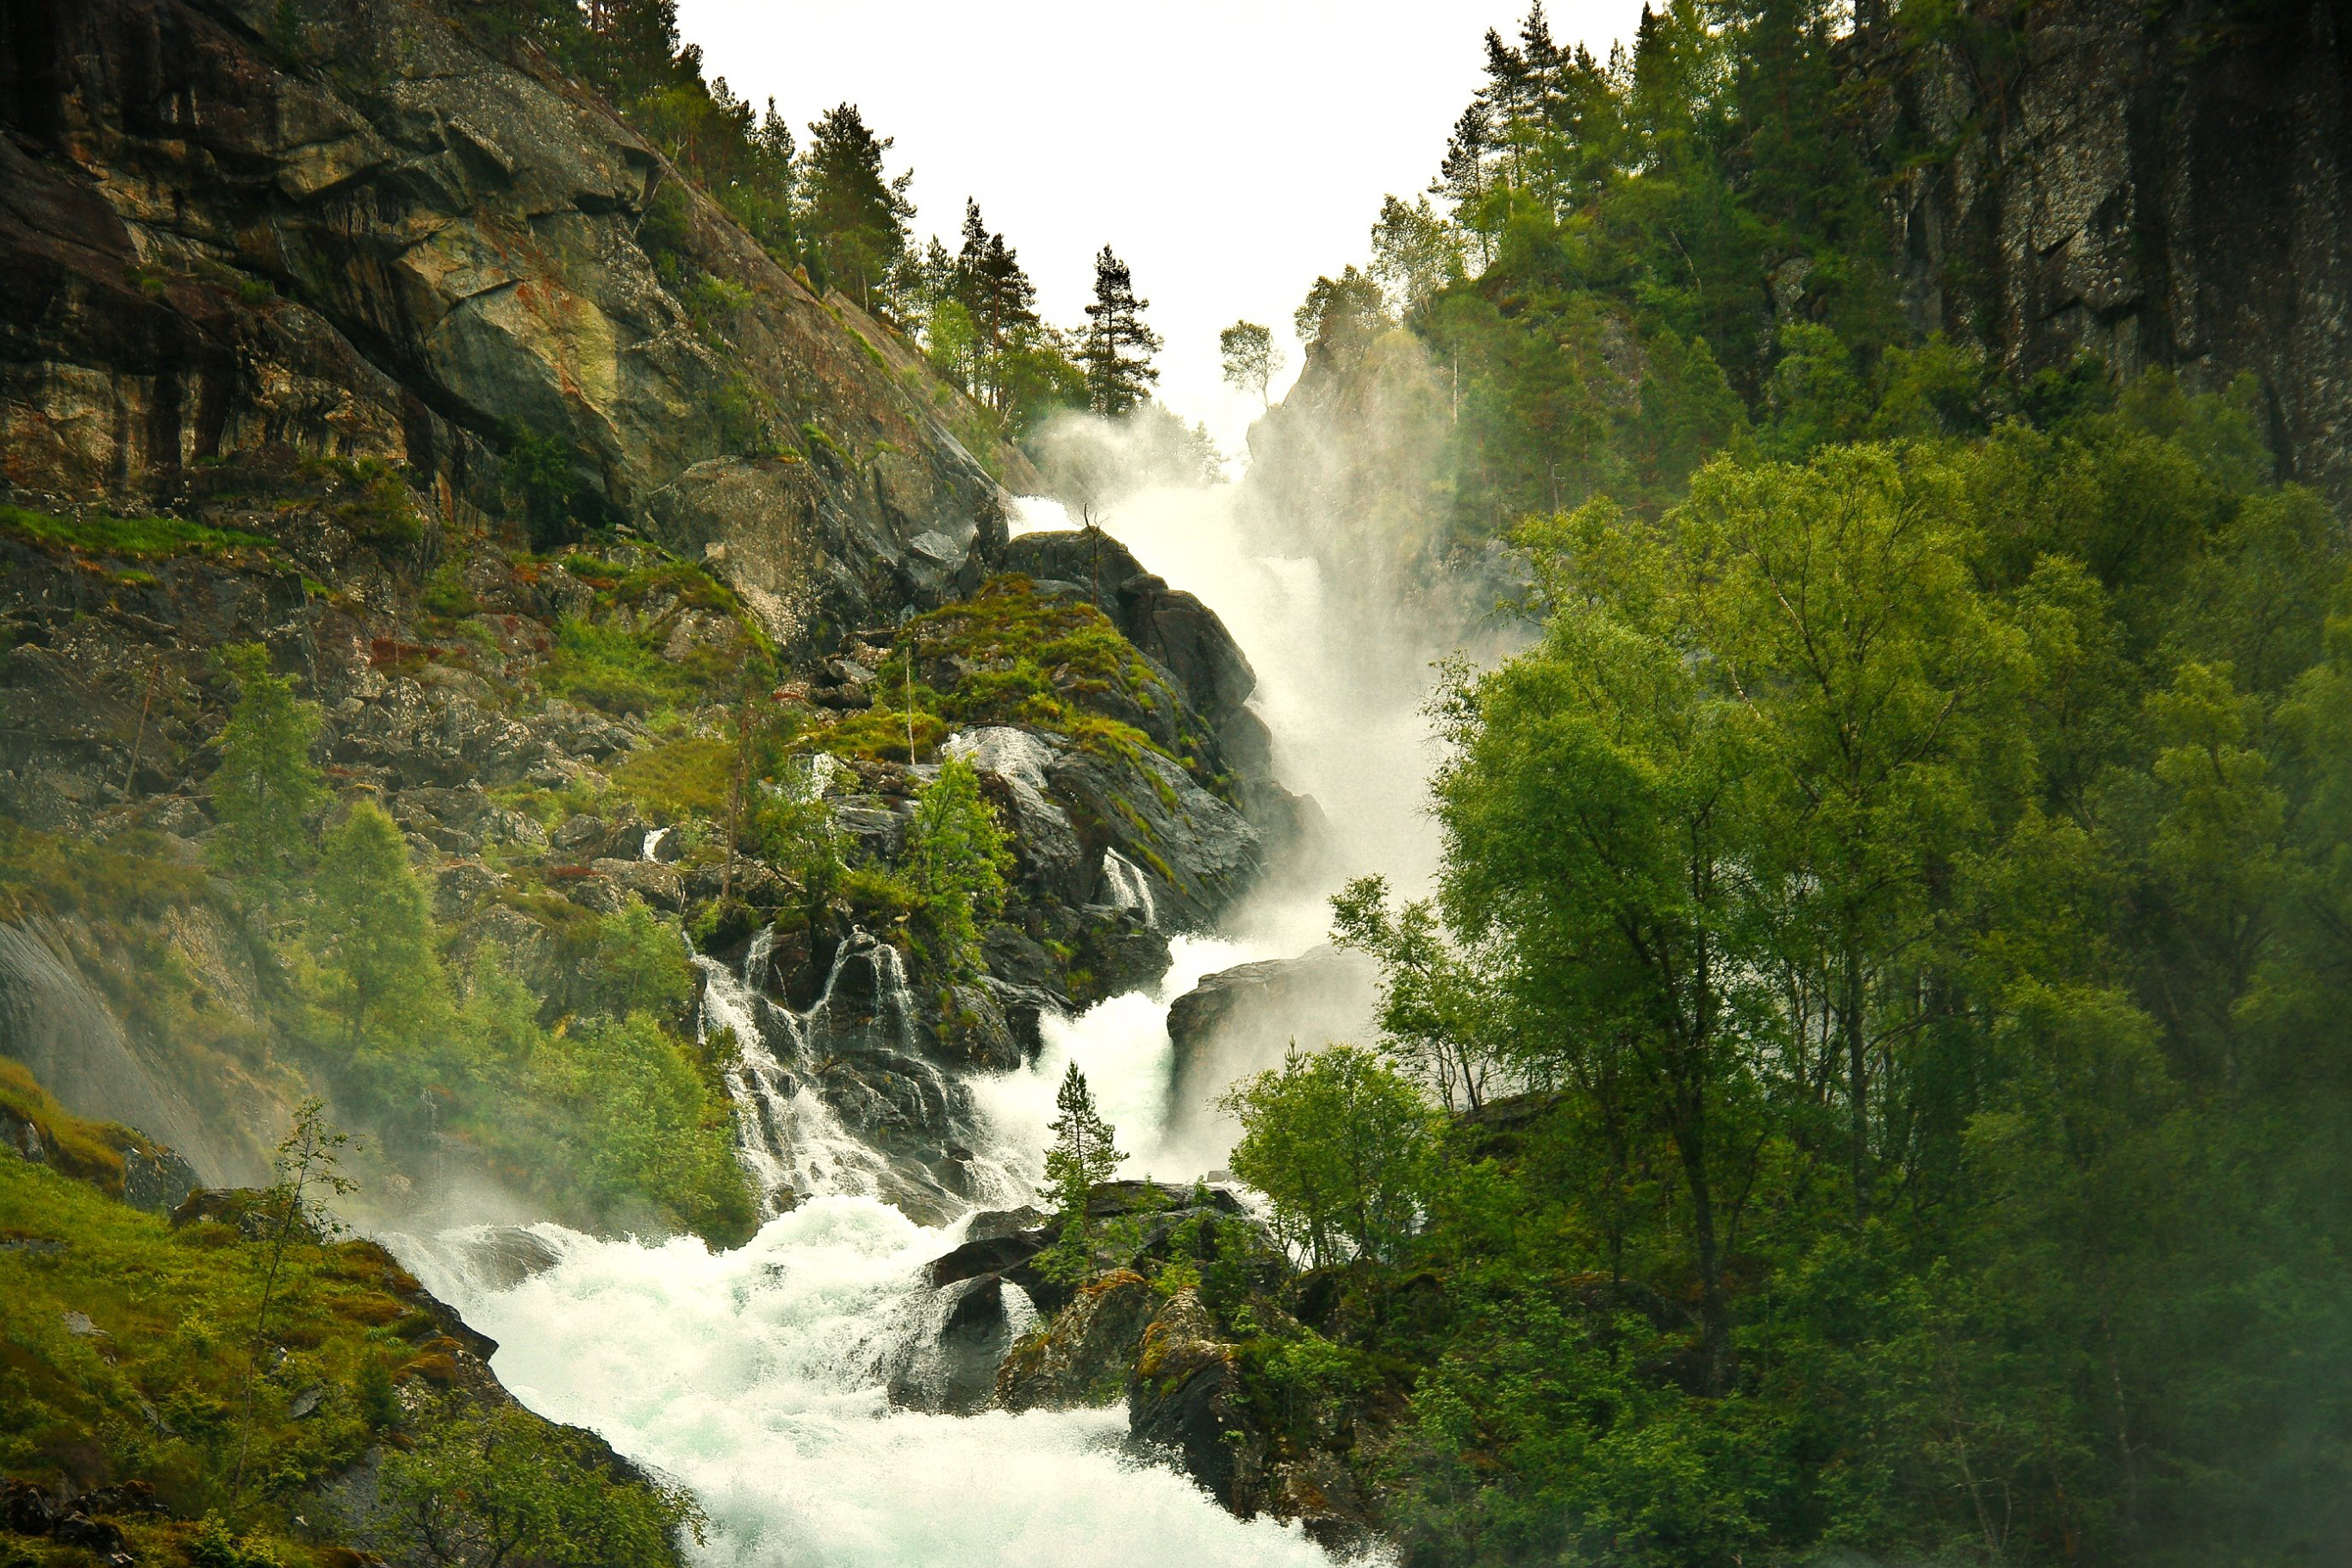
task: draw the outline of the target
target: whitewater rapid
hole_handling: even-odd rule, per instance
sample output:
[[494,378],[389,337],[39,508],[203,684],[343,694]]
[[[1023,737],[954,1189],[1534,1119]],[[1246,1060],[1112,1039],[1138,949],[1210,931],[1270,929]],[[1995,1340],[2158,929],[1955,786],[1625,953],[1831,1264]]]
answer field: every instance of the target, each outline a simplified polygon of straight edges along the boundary
[[1128,1451],[1125,1409],[937,1416],[891,1408],[877,1371],[920,1267],[961,1238],[961,1226],[927,1230],[870,1197],[819,1196],[772,1221],[742,1249],[716,1255],[690,1237],[654,1246],[597,1240],[542,1224],[534,1232],[559,1255],[554,1267],[507,1289],[480,1289],[464,1278],[461,1233],[427,1248],[426,1283],[500,1342],[494,1369],[520,1400],[543,1415],[597,1431],[623,1453],[692,1489],[709,1517],[699,1562],[761,1568],[845,1568],[848,1565],[1192,1568],[1328,1564],[1325,1555],[1295,1529],[1232,1518],[1183,1476]]
[[[895,1408],[885,1393],[890,1366],[934,1326],[921,1267],[963,1241],[969,1220],[927,1228],[868,1194],[836,1191],[771,1218],[743,1248],[715,1254],[698,1239],[601,1240],[545,1222],[529,1229],[553,1264],[514,1283],[499,1226],[392,1239],[426,1285],[499,1343],[493,1368],[516,1396],[540,1414],[595,1431],[624,1454],[691,1489],[709,1517],[698,1562],[756,1568],[988,1567],[1327,1568],[1330,1560],[1294,1527],[1234,1519],[1187,1478],[1130,1447],[1124,1408],[947,1416]],[[1034,1174],[1063,1069],[1077,1061],[1131,1154],[1129,1173],[1181,1176],[1161,1143],[1170,1060],[1166,1007],[1206,973],[1263,954],[1235,942],[1178,937],[1172,971],[1153,989],[1108,1000],[1077,1018],[1047,1020],[1045,1049],[1031,1068],[972,1081],[1003,1163]],[[802,1125],[824,1142],[845,1134],[814,1121]]]

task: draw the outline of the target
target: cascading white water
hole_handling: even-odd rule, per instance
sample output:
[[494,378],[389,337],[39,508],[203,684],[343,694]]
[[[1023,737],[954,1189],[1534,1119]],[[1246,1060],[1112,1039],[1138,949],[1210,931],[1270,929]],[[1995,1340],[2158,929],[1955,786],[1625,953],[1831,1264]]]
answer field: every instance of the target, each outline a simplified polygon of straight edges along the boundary
[[653,1246],[593,1240],[547,1225],[534,1228],[558,1258],[553,1267],[509,1289],[489,1289],[469,1278],[466,1234],[438,1237],[417,1264],[426,1283],[501,1342],[496,1368],[519,1396],[542,1414],[596,1429],[622,1451],[692,1488],[711,1519],[702,1563],[763,1568],[841,1568],[850,1564],[969,1568],[1328,1568],[1328,1557],[1294,1529],[1233,1519],[1183,1477],[1126,1450],[1124,1410],[937,1416],[891,1409],[881,1381],[915,1271],[960,1236],[921,1227],[871,1198],[821,1196],[770,1222],[745,1248],[716,1256],[690,1239]]
[[1148,928],[1158,928],[1158,917],[1155,900],[1149,881],[1140,869],[1115,848],[1106,847],[1103,857],[1103,873],[1116,907],[1134,910],[1141,914]]
[[[891,1379],[935,1336],[943,1298],[919,1283],[921,1267],[963,1240],[967,1222],[927,1229],[879,1200],[888,1163],[848,1129],[814,1087],[814,1041],[846,1041],[917,1072],[938,1072],[915,1048],[915,1010],[897,953],[885,944],[843,945],[818,1001],[798,1015],[765,995],[772,940],[762,934],[737,970],[700,955],[702,1033],[733,1030],[740,1059],[729,1074],[742,1161],[761,1185],[767,1222],[747,1247],[717,1256],[693,1238],[653,1244],[593,1239],[545,1224],[533,1228],[553,1265],[518,1283],[479,1267],[485,1237],[464,1230],[398,1245],[423,1279],[500,1342],[497,1371],[533,1409],[587,1427],[695,1490],[712,1521],[701,1562],[772,1568],[900,1564],[1280,1568],[1329,1562],[1297,1530],[1233,1519],[1187,1479],[1128,1449],[1124,1409],[961,1416],[919,1414],[890,1404]],[[1108,524],[1155,569],[1216,602],[1256,665],[1284,776],[1322,796],[1372,868],[1414,880],[1433,859],[1417,802],[1419,727],[1410,698],[1366,701],[1359,669],[1321,647],[1320,581],[1314,563],[1249,556],[1224,500],[1194,495],[1206,514],[1189,531],[1167,526],[1169,503],[1148,497]],[[1030,1068],[969,1082],[982,1125],[971,1185],[1004,1207],[1034,1192],[1061,1074],[1076,1061],[1130,1154],[1127,1173],[1183,1181],[1223,1161],[1223,1149],[1171,1144],[1169,1005],[1214,969],[1299,952],[1323,935],[1319,889],[1288,888],[1259,900],[1233,940],[1176,936],[1171,970],[1157,985],[1044,1024],[1045,1052]],[[1010,731],[961,738],[950,747],[1033,791],[1045,786],[1038,743]],[[1149,878],[1113,851],[1103,866],[1113,898],[1157,923]],[[867,962],[872,1005],[837,1006],[846,963]],[[1029,1310],[1016,1288],[1005,1296],[1016,1329]]]
[[[737,1154],[753,1176],[764,1216],[772,1216],[799,1195],[815,1193],[877,1194],[884,1162],[847,1130],[809,1081],[808,1021],[766,1003],[761,994],[775,937],[765,929],[753,938],[740,974],[699,953],[691,960],[704,979],[697,1034],[707,1044],[718,1030],[732,1031],[738,1058],[725,1077],[737,1112]],[[784,1035],[794,1056],[789,1063],[778,1058],[770,1041],[772,1032]],[[820,1005],[830,1005],[831,980]]]

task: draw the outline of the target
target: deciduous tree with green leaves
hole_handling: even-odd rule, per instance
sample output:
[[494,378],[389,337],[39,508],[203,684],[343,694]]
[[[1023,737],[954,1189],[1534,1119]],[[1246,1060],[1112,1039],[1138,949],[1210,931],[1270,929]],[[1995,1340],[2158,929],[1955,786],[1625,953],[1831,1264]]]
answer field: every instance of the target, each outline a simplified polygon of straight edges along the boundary
[[1309,1265],[1319,1268],[1351,1256],[1392,1260],[1417,1226],[1437,1133],[1432,1110],[1415,1087],[1370,1051],[1340,1044],[1309,1055],[1292,1049],[1282,1068],[1266,1070],[1230,1089],[1219,1102],[1243,1130],[1231,1155],[1234,1174],[1267,1195],[1277,1237]]

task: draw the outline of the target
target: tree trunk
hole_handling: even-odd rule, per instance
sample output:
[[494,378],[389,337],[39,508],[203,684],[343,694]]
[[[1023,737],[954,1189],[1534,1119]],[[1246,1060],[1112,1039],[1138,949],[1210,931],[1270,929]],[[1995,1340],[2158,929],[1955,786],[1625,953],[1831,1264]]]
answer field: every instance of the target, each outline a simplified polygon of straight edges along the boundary
[[1854,1219],[1858,1226],[1867,1219],[1869,1209],[1870,1159],[1868,1139],[1867,1047],[1863,1005],[1862,963],[1858,953],[1849,947],[1843,961],[1841,1026],[1845,1049],[1850,1108],[1850,1163]]
[[1678,1089],[1674,1138],[1682,1162],[1692,1205],[1695,1260],[1700,1280],[1702,1346],[1705,1366],[1705,1393],[1717,1397],[1727,1390],[1731,1367],[1732,1316],[1722,1281],[1722,1267],[1707,1155],[1707,1131],[1703,1090],[1686,1083]]

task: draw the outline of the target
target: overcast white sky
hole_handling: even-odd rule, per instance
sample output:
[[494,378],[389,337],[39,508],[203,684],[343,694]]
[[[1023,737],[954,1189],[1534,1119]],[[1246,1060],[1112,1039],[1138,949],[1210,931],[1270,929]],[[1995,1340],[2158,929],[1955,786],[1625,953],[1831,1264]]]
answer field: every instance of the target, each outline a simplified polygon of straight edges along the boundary
[[[1490,25],[1512,35],[1527,0],[908,0],[804,5],[769,0],[679,0],[681,34],[705,49],[706,68],[756,104],[772,96],[800,135],[824,106],[852,100],[879,134],[895,137],[891,171],[914,167],[918,235],[938,232],[952,245],[967,194],[1020,252],[1050,320],[1075,326],[1092,287],[1092,257],[1107,242],[1127,261],[1163,338],[1161,397],[1185,418],[1205,420],[1230,451],[1255,411],[1220,384],[1215,333],[1239,317],[1275,326],[1290,373],[1299,362],[1289,318],[1316,276],[1367,258],[1369,230],[1384,192],[1412,197],[1433,177],[1451,126],[1481,79],[1482,35]],[[1586,41],[1599,53],[1632,31],[1642,0],[1556,0],[1549,8],[1556,38]]]

